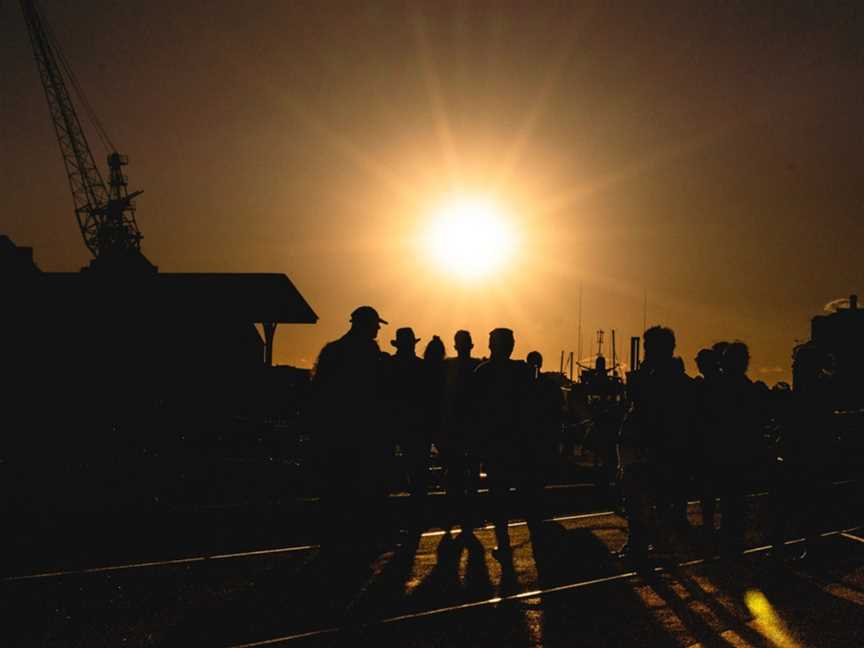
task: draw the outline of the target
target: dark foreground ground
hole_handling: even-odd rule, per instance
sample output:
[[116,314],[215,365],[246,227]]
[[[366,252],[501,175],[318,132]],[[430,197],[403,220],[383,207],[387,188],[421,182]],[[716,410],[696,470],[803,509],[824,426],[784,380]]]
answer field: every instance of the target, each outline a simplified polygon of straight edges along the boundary
[[[91,537],[99,551],[83,552],[86,535],[69,522],[53,527],[55,551],[32,551],[21,545],[7,558],[0,586],[0,646],[239,646],[243,645],[340,646],[371,645],[428,646],[864,646],[864,536],[859,485],[837,487],[826,502],[826,535],[804,560],[782,560],[763,549],[769,498],[757,495],[750,499],[752,522],[748,544],[754,551],[732,559],[701,561],[697,546],[698,506],[690,506],[692,534],[681,537],[670,559],[638,573],[613,555],[625,540],[625,524],[612,511],[553,516],[533,535],[522,522],[510,527],[515,551],[512,571],[504,568],[489,554],[494,541],[490,528],[478,529],[472,537],[433,530],[418,538],[402,537],[399,544],[359,550],[372,528],[345,528],[343,548],[325,551],[280,516],[248,513],[220,521],[231,526],[230,540],[200,544],[210,533],[190,534],[191,528],[161,524],[158,530],[102,523],[110,537]],[[161,536],[147,560],[149,542],[135,543],[135,533],[151,539]],[[65,534],[78,549],[63,553]],[[79,521],[97,527],[93,518]]]

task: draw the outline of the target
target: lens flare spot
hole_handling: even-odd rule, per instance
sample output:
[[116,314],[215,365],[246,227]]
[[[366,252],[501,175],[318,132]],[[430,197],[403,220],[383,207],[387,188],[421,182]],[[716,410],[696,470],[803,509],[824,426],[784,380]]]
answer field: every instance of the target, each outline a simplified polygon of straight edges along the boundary
[[468,279],[487,277],[501,270],[513,257],[516,247],[516,235],[512,225],[501,208],[491,199],[479,197],[460,197],[446,202],[434,212],[424,239],[424,246],[437,265],[445,271],[457,277]]
[[759,632],[769,639],[773,644],[782,648],[800,648],[800,644],[793,638],[772,605],[763,592],[757,589],[749,589],[745,594],[744,600],[747,607],[754,618],[754,623]]

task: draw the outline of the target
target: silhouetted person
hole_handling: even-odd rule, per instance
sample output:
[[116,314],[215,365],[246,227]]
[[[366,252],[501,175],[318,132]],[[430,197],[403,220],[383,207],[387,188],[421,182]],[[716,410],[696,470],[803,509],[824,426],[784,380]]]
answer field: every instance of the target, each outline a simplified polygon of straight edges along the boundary
[[429,362],[443,362],[446,357],[446,351],[445,346],[439,335],[433,335],[432,338],[424,350],[423,359]]
[[538,351],[530,351],[526,357],[526,362],[530,371],[532,380],[536,380],[539,378],[543,363],[542,354]]
[[722,510],[722,523],[720,531],[720,548],[723,553],[736,553],[743,548],[744,540],[747,491],[757,473],[771,468],[768,448],[763,437],[765,394],[767,388],[750,380],[746,374],[749,363],[749,350],[744,342],[736,341],[726,345],[719,360],[721,375],[710,397],[710,415],[716,430],[706,438],[713,487],[720,498]]
[[720,433],[713,418],[711,400],[718,387],[721,378],[720,361],[721,354],[713,348],[703,348],[697,354],[695,361],[700,375],[693,380],[694,415],[693,422],[694,429],[693,440],[694,473],[700,494],[704,548],[707,555],[712,557],[716,549],[714,521],[716,508],[715,502],[716,496],[712,474],[712,462],[709,453],[709,435]]
[[531,351],[526,357],[530,379],[525,412],[525,424],[522,428],[522,436],[519,449],[521,458],[520,497],[527,521],[532,528],[541,520],[542,493],[555,458],[557,441],[560,435],[562,404],[562,398],[560,388],[549,375],[542,372],[543,358],[539,351]]
[[425,381],[424,389],[425,415],[425,421],[427,428],[427,437],[436,448],[440,456],[440,446],[443,411],[443,403],[446,374],[445,362],[446,352],[443,342],[438,335],[434,335],[426,347],[423,354]]
[[477,443],[486,470],[492,504],[492,513],[497,545],[492,555],[506,566],[512,564],[512,552],[508,530],[507,501],[510,487],[518,482],[520,467],[519,446],[526,415],[527,396],[530,385],[530,373],[525,363],[509,359],[516,344],[512,330],[498,327],[489,334],[490,359],[480,364],[475,371],[475,378],[477,422]]
[[619,398],[623,388],[620,382],[611,379],[606,364],[606,359],[601,355],[597,356],[594,369],[583,371],[582,382],[586,384],[585,407],[587,415],[583,445],[589,449],[594,456],[594,466],[599,484],[606,490],[616,479],[618,465],[617,458],[617,449],[618,435],[624,414]]
[[699,351],[694,359],[699,373],[695,380],[700,381],[708,381],[715,380],[720,374],[719,360],[718,353],[712,348],[704,348]]
[[[780,459],[776,466],[774,483],[772,487],[775,510],[775,523],[771,537],[775,554],[781,557],[804,558],[823,540],[819,533],[824,531],[832,509],[831,503],[838,500],[830,493],[836,462],[834,399],[836,392],[832,385],[832,360],[829,354],[822,354],[815,359],[816,372],[808,388],[793,392],[776,384],[773,395],[775,402],[775,421],[779,424],[780,432],[778,447]],[[783,544],[785,540],[804,536],[805,542],[787,547]]]
[[447,531],[457,522],[465,534],[473,530],[472,509],[473,496],[476,492],[479,475],[479,462],[469,446],[468,442],[474,420],[474,393],[472,389],[474,374],[480,360],[471,356],[473,342],[470,333],[465,330],[458,330],[454,337],[454,347],[458,356],[445,360],[445,378],[441,433],[438,444],[445,473],[445,485],[447,496],[447,511],[444,526]]
[[403,327],[398,329],[391,345],[397,349],[390,363],[389,380],[389,393],[391,404],[393,438],[401,450],[406,463],[409,480],[409,491],[411,495],[411,509],[408,530],[412,532],[418,531],[422,521],[428,485],[428,465],[431,441],[428,421],[427,386],[427,377],[423,360],[416,355],[416,346],[419,341],[410,327]]
[[376,513],[377,500],[385,491],[382,468],[388,460],[389,446],[387,436],[380,423],[383,360],[376,339],[381,324],[387,324],[371,306],[362,306],[352,311],[350,330],[339,339],[325,345],[319,355],[312,373],[312,384],[318,427],[316,434],[317,444],[321,451],[326,482],[323,495],[323,509],[333,532],[338,533],[340,524],[350,524],[363,516]]
[[[711,350],[715,353],[715,358],[718,364],[718,368],[719,370],[720,361],[726,348],[731,344],[729,341],[718,341],[712,345]],[[722,373],[722,369],[720,372]]]
[[628,542],[621,555],[638,560],[644,559],[651,545],[664,540],[677,524],[680,513],[675,506],[685,486],[687,472],[686,468],[690,411],[689,406],[690,384],[680,359],[674,357],[675,337],[671,329],[655,325],[644,333],[645,360],[632,379],[636,384],[631,408],[622,426],[620,448],[623,484],[628,522]]

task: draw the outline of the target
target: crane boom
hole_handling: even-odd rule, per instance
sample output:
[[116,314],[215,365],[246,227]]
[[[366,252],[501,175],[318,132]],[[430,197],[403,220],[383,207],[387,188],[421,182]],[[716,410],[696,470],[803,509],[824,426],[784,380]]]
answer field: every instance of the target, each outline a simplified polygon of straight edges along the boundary
[[31,43],[72,193],[76,218],[86,246],[96,258],[113,257],[140,250],[141,234],[136,223],[133,199],[142,192],[127,193],[127,180],[122,168],[128,163],[128,158],[114,151],[108,155],[109,183],[107,187],[97,167],[63,75],[62,55],[47,29],[34,0],[20,0]]

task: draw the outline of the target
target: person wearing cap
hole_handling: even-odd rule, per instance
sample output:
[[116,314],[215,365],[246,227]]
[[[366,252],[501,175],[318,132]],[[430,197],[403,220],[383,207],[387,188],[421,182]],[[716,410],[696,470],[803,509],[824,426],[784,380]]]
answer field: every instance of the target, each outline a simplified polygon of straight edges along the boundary
[[380,424],[382,409],[383,355],[376,340],[381,324],[387,324],[371,306],[360,306],[352,312],[349,331],[340,338],[325,345],[319,355],[312,372],[312,385],[317,427],[316,440],[321,453],[325,482],[323,497],[323,508],[336,538],[342,524],[350,524],[365,516],[377,514],[380,497],[386,493],[380,468],[387,461],[388,451],[387,436]]
[[471,533],[473,529],[473,496],[476,492],[479,479],[479,462],[474,454],[469,452],[468,441],[473,422],[474,394],[472,390],[474,372],[481,360],[470,355],[474,346],[469,330],[458,330],[454,337],[454,347],[457,353],[456,357],[445,360],[445,379],[441,430],[439,447],[445,472],[445,487],[447,495],[447,518],[444,531],[449,531],[454,524],[459,523],[463,533]]
[[526,363],[510,359],[515,345],[513,330],[498,327],[489,333],[490,359],[476,367],[474,379],[475,407],[477,424],[472,445],[478,450],[487,473],[491,498],[492,514],[497,546],[491,553],[506,568],[512,569],[512,552],[508,529],[508,503],[510,487],[515,486],[519,478],[520,460],[518,449],[527,413],[526,396],[530,387],[530,374]]
[[396,350],[389,363],[387,394],[389,406],[392,441],[398,446],[405,461],[408,480],[408,489],[411,496],[411,511],[406,525],[408,531],[418,531],[423,515],[423,509],[428,483],[428,466],[430,443],[426,420],[426,404],[424,398],[426,383],[423,360],[416,355],[416,345],[420,340],[409,326],[397,329],[395,337],[390,343]]

